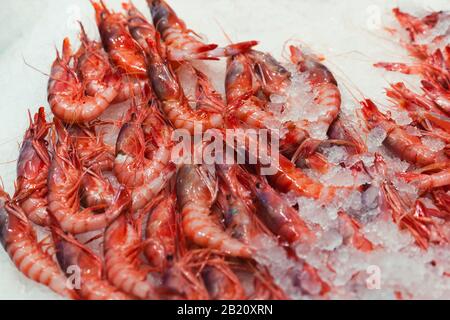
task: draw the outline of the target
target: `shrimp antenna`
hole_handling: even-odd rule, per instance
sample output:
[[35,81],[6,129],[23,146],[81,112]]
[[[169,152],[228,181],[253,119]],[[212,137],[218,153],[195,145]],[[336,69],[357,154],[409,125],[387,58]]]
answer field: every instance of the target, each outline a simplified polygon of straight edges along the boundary
[[231,38],[226,32],[225,30],[219,21],[215,18],[214,19],[215,21],[222,33],[226,39],[230,44],[233,44],[233,42]]
[[[22,59],[25,65],[33,70],[34,70],[43,75],[47,77],[51,78],[51,75],[50,74],[40,70],[36,67],[35,67],[28,63],[23,55],[22,54]],[[57,53],[59,57],[58,49],[57,52]]]

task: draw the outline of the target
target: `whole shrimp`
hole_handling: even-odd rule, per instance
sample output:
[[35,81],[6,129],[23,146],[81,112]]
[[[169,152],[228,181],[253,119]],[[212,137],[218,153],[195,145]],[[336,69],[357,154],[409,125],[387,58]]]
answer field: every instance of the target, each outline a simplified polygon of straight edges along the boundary
[[55,292],[69,299],[78,299],[78,294],[67,286],[67,280],[64,274],[55,262],[50,254],[44,250],[42,246],[37,240],[36,235],[30,221],[27,218],[24,211],[18,206],[10,201],[9,196],[2,190],[0,190],[0,241],[14,264],[25,276],[48,287]]
[[133,297],[119,290],[104,279],[104,272],[102,262],[99,257],[94,254],[90,249],[80,243],[72,236],[67,235],[55,228],[53,235],[57,249],[57,260],[62,269],[67,271],[68,276],[73,275],[71,270],[74,266],[78,267],[79,285],[76,290],[82,299],[91,300],[131,300]]
[[171,161],[171,151],[172,147],[171,134],[171,129],[163,120],[154,106],[149,109],[141,111],[134,115],[131,122],[125,124],[122,128],[118,137],[116,147],[116,157],[114,165],[114,172],[118,180],[132,190],[132,206],[133,210],[141,209],[155,196],[163,189],[176,171],[176,167]]
[[115,13],[107,9],[102,0],[99,2],[92,1],[92,4],[96,12],[96,19],[103,45],[113,63],[124,73],[131,76],[147,78],[147,68],[144,54],[142,49],[132,37],[128,30],[126,17],[120,13]]
[[17,170],[16,191],[14,196],[14,200],[19,203],[28,218],[33,222],[42,226],[49,226],[50,220],[47,209],[47,178],[50,165],[50,158],[47,145],[46,137],[48,133],[49,125],[46,121],[44,109],[42,106],[34,117],[34,121],[30,118],[30,126],[25,135],[21,148],[19,158],[17,164]]
[[427,146],[423,145],[419,138],[408,134],[405,130],[381,113],[373,102],[369,100],[362,101],[362,112],[370,129],[380,126],[386,132],[387,136],[383,143],[389,149],[402,159],[414,164],[421,166],[432,164],[436,162],[445,162],[449,160],[443,152],[432,152]]
[[148,272],[144,270],[138,256],[142,247],[139,231],[137,229],[140,223],[134,223],[128,219],[126,215],[122,215],[117,219],[106,229],[104,241],[105,259],[105,271],[108,279],[113,285],[127,293],[142,299],[157,299],[158,295],[154,287],[147,278]]
[[151,81],[153,89],[156,95],[161,102],[162,108],[167,118],[175,129],[183,129],[188,130],[191,135],[194,134],[195,127],[199,126],[203,131],[214,128],[221,128],[223,125],[223,117],[221,113],[209,111],[209,112],[201,109],[193,110],[190,106],[188,100],[183,91],[177,75],[173,71],[168,61],[162,58],[158,49],[155,43],[148,41],[148,45],[150,49],[148,55],[148,75]]
[[236,257],[251,258],[252,251],[250,247],[235,239],[230,236],[217,224],[210,218],[211,207],[214,201],[213,186],[208,186],[207,183],[211,184],[212,182],[205,182],[199,172],[197,167],[192,165],[184,165],[179,170],[177,178],[177,195],[178,205],[181,211],[183,232],[192,242],[202,247],[213,249],[228,255]]
[[311,88],[314,99],[314,103],[322,108],[326,108],[318,118],[316,122],[323,125],[325,133],[337,117],[340,111],[341,105],[341,94],[336,80],[330,70],[325,66],[314,56],[305,54],[300,48],[294,46],[290,46],[292,64],[293,62],[296,66],[298,71],[306,76],[307,81]]
[[191,35],[192,31],[187,28],[184,22],[179,18],[171,7],[163,0],[146,0],[149,6],[152,14],[154,24],[161,35],[167,47],[167,51],[168,59],[172,61],[185,61],[201,59],[202,60],[216,60],[221,57],[232,56],[246,51],[259,43],[256,41],[249,41],[230,45],[221,49],[215,44],[205,44],[199,40],[199,36],[195,37]]
[[178,215],[176,207],[176,196],[173,192],[165,198],[150,212],[145,229],[145,237],[144,254],[151,266],[155,268],[159,271],[167,270],[170,265],[176,257],[176,250],[179,239],[178,231],[179,227]]
[[85,91],[86,83],[80,80],[75,67],[71,66],[71,63],[76,64],[70,45],[70,41],[67,37],[63,42],[62,57],[58,52],[56,61],[53,63],[48,84],[48,101],[54,115],[58,118],[68,123],[84,123],[95,119],[101,115],[110,105],[116,98],[119,92],[120,82],[114,77],[107,81],[107,85],[95,92],[93,96],[87,95]]
[[125,187],[121,186],[115,194],[113,203],[107,209],[103,214],[95,214],[94,208],[87,208],[80,211],[80,204],[78,191],[83,173],[78,158],[65,129],[60,122],[56,120],[55,125],[59,135],[59,140],[55,147],[55,152],[50,169],[48,179],[48,208],[50,212],[56,219],[63,230],[74,234],[83,233],[100,229],[105,227],[117,218],[128,206],[130,202],[130,197]]

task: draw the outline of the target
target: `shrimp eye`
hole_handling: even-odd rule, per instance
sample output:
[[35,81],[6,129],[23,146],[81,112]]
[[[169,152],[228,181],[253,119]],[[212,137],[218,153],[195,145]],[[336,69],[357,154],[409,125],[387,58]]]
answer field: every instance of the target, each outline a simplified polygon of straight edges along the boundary
[[231,196],[229,193],[226,197],[226,200],[229,200],[227,201],[231,200]]
[[173,257],[174,259],[173,255],[167,255],[166,258],[167,261],[169,262],[173,261]]
[[258,182],[257,184],[256,182],[256,188],[258,189],[262,189],[262,184]]

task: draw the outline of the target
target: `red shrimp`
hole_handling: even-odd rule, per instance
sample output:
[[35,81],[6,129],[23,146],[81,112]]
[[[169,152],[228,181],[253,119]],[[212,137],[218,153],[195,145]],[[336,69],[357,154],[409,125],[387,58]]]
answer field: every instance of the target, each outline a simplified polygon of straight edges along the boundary
[[111,183],[106,179],[102,176],[98,176],[90,173],[86,173],[82,178],[81,186],[82,188],[82,194],[80,200],[83,206],[88,207],[106,207],[112,205],[114,201],[114,189]]
[[228,58],[225,84],[226,96],[228,104],[233,105],[247,99],[258,91],[260,85],[255,78],[255,75],[252,66],[252,64],[247,55],[243,54],[239,54]]
[[[281,154],[263,156],[264,152],[257,152],[256,157],[259,166],[266,163],[269,159],[271,166],[275,166],[275,174],[267,176],[267,178],[274,187],[284,193],[292,192],[296,195],[316,199],[323,198],[325,201],[331,199],[338,190],[346,190],[348,189],[332,186],[325,186],[320,182],[310,177],[293,163]],[[236,130],[236,141],[245,141],[245,146],[250,145],[255,145],[262,148],[256,140],[244,130]],[[227,123],[229,129],[230,128],[239,129],[236,119],[230,118]],[[239,148],[245,148],[247,147],[237,146]]]
[[147,278],[148,273],[143,267],[138,257],[141,247],[140,233],[137,229],[139,223],[135,224],[128,220],[127,216],[123,215],[117,219],[106,229],[104,241],[105,259],[105,271],[109,280],[113,285],[127,293],[142,299],[157,299],[158,295],[155,288]]
[[67,298],[74,299],[78,298],[78,294],[67,286],[67,280],[63,273],[55,262],[50,254],[45,251],[37,240],[36,235],[30,222],[21,208],[10,202],[9,196],[0,189],[0,241],[14,264],[25,276],[48,287],[55,292]]
[[[159,41],[160,36],[156,29],[134,5],[131,1],[128,3],[123,3],[122,6],[126,10],[127,14],[128,28],[134,40],[138,42],[141,48],[146,52],[150,50],[148,47],[147,41]],[[161,52],[164,56],[166,51],[163,43],[158,43],[161,47]]]
[[225,226],[230,230],[233,237],[247,244],[251,244],[253,238],[262,232],[266,232],[256,215],[256,208],[253,202],[253,196],[250,190],[238,179],[243,169],[236,165],[217,165],[219,178],[220,178],[217,204],[223,213]]
[[163,189],[176,171],[176,167],[171,161],[171,152],[172,148],[171,133],[171,129],[162,119],[156,108],[153,107],[146,111],[142,111],[135,115],[131,122],[125,124],[122,128],[117,140],[116,149],[116,157],[114,167],[114,172],[119,182],[125,184],[132,192],[132,206],[133,210],[141,209],[155,196]]
[[404,179],[409,183],[416,185],[420,193],[424,193],[432,190],[437,188],[444,187],[450,185],[450,169],[448,168],[435,173],[430,175],[411,172],[403,173],[399,174],[400,177]]
[[176,194],[171,194],[160,202],[150,213],[148,219],[145,231],[146,241],[145,239],[144,253],[150,265],[160,271],[167,270],[175,258],[178,236],[178,216],[176,206]]
[[193,135],[195,126],[200,126],[203,131],[214,128],[221,128],[223,125],[223,117],[221,113],[213,112],[208,112],[201,109],[193,110],[190,106],[188,100],[185,96],[178,78],[171,68],[168,62],[163,59],[155,46],[155,43],[148,42],[150,49],[148,56],[149,68],[148,75],[151,81],[153,89],[156,95],[161,102],[163,111],[170,122],[176,129],[183,129],[187,130]]
[[199,169],[192,165],[184,165],[179,170],[177,180],[177,193],[178,205],[181,211],[183,231],[187,238],[199,246],[217,250],[225,254],[236,257],[251,258],[252,251],[250,247],[235,239],[230,236],[223,230],[221,226],[215,223],[210,216],[211,207],[215,200],[210,187],[206,183],[199,173]]
[[300,216],[298,212],[294,209],[274,190],[264,180],[246,173],[245,178],[249,188],[257,199],[257,208],[256,213],[270,230],[283,241],[292,244],[301,242],[306,243],[314,241],[314,234],[306,223]]
[[[272,64],[276,62],[273,58],[269,59],[266,55],[252,50],[252,54],[234,56],[229,61],[227,67],[226,85],[226,90],[228,105],[228,113],[236,117],[250,127],[270,130],[281,138],[280,144],[280,148],[283,154],[292,154],[296,150],[300,143],[308,138],[308,133],[300,127],[290,121],[283,123],[271,112],[266,107],[267,102],[262,100],[255,96],[261,86],[265,92],[280,89],[281,84],[285,82],[286,75],[282,70],[280,64]],[[259,69],[260,77],[264,77],[260,81],[256,80],[252,64],[257,64],[257,69]],[[255,60],[253,63],[250,57]]]
[[95,95],[91,96],[85,94],[86,83],[80,80],[75,68],[70,64],[75,63],[71,48],[69,39],[65,38],[63,46],[62,57],[57,52],[57,58],[52,66],[48,88],[48,101],[54,115],[58,118],[68,123],[79,123],[88,122],[97,118],[105,111],[116,98],[119,92],[120,84],[118,80],[113,78],[107,81],[108,85],[95,92]]
[[48,208],[50,212],[56,219],[63,230],[74,234],[83,233],[104,228],[117,218],[128,206],[130,202],[130,197],[125,187],[121,186],[115,194],[113,203],[107,209],[103,214],[95,214],[94,208],[87,208],[80,211],[79,195],[78,191],[83,173],[78,159],[67,133],[60,122],[56,121],[55,125],[59,134],[59,140],[56,145],[54,158],[53,158],[48,177]]
[[86,85],[86,93],[91,96],[95,96],[97,92],[103,91],[109,86],[112,81],[119,81],[120,84],[117,95],[111,103],[119,103],[134,97],[141,97],[149,94],[149,83],[146,77],[142,78],[144,79],[133,77],[127,74],[122,74],[116,70],[110,63],[108,55],[104,50],[101,43],[89,39],[82,25],[81,26],[81,39],[82,45],[77,54],[78,59],[77,70]]
[[80,277],[79,282],[74,284],[80,286],[75,289],[82,299],[91,300],[131,300],[133,297],[121,291],[105,280],[104,271],[100,258],[93,253],[92,250],[81,244],[72,236],[66,235],[58,230],[53,230],[53,236],[57,249],[57,260],[62,269],[67,271],[67,276],[73,276],[73,266],[78,268],[77,275]]
[[254,50],[251,50],[246,54],[251,60],[254,65],[254,71],[258,77],[261,84],[261,88],[269,100],[272,94],[279,94],[285,90],[290,83],[292,74],[284,67],[270,54]]
[[179,18],[171,7],[163,0],[146,0],[149,6],[152,14],[154,24],[161,35],[166,44],[168,59],[172,61],[186,61],[199,59],[204,60],[216,60],[221,57],[232,56],[244,52],[257,45],[258,41],[249,41],[230,45],[221,49],[215,44],[204,44],[198,37],[194,37],[195,33],[188,29],[183,21]]
[[96,13],[96,19],[103,45],[113,63],[124,73],[131,76],[147,78],[147,68],[144,54],[142,49],[132,37],[128,30],[126,17],[120,13],[115,13],[108,10],[102,1],[98,2],[91,1]]
[[398,8],[394,8],[393,12],[401,26],[409,32],[410,39],[413,43],[416,39],[416,37],[422,34],[428,30],[433,29],[437,24],[439,20],[440,16],[444,12],[435,12],[430,14],[426,16],[422,19],[420,19],[404,12],[403,12]]
[[49,125],[46,121],[44,109],[42,106],[34,117],[34,121],[30,118],[30,126],[25,135],[21,148],[19,158],[17,164],[17,170],[16,191],[13,199],[18,202],[29,219],[36,224],[43,226],[49,226],[50,220],[47,209],[47,178],[50,165],[50,158],[47,145],[46,137],[48,133]]
[[446,162],[448,159],[443,152],[434,152],[424,145],[422,143],[419,138],[408,134],[404,129],[397,125],[380,112],[374,103],[370,100],[366,100],[361,103],[363,107],[362,112],[370,129],[380,126],[386,132],[387,136],[383,143],[388,148],[402,159],[414,164],[421,166],[428,165],[437,162]]
[[305,54],[299,47],[290,46],[291,56],[291,60],[297,67],[297,69],[300,73],[305,74],[314,96],[314,101],[316,105],[327,108],[326,112],[317,119],[317,122],[323,124],[327,130],[337,117],[340,111],[341,105],[341,94],[336,79],[328,68],[321,63],[314,56]]

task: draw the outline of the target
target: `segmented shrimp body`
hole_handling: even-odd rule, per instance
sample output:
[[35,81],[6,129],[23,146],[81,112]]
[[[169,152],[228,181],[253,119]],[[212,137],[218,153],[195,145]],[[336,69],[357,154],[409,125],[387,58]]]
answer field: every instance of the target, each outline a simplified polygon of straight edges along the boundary
[[77,292],[67,287],[67,280],[64,274],[52,258],[42,247],[38,242],[30,221],[26,217],[25,213],[21,208],[14,204],[9,202],[9,196],[0,190],[0,240],[11,259],[18,269],[27,277],[37,282],[47,286],[55,292],[67,298],[74,299],[78,298]]
[[47,209],[47,178],[50,165],[50,159],[48,151],[47,142],[45,139],[48,133],[49,126],[46,122],[44,108],[41,107],[38,112],[31,121],[30,126],[25,135],[21,148],[19,158],[17,164],[17,171],[16,190],[14,198],[20,205],[29,219],[36,224],[43,226],[49,225],[50,221]]
[[84,82],[86,93],[90,96],[95,96],[97,92],[103,91],[112,84],[119,81],[118,92],[112,103],[119,103],[127,100],[133,97],[139,97],[147,95],[149,90],[149,85],[147,77],[139,78],[125,74],[113,66],[110,62],[108,54],[104,50],[101,43],[90,40],[82,27],[81,36],[82,45],[77,54],[78,59],[77,70]]
[[68,276],[72,276],[74,271],[73,267],[77,267],[77,274],[80,278],[73,284],[82,299],[91,300],[131,300],[133,297],[121,291],[104,279],[104,271],[102,265],[102,261],[88,248],[79,243],[75,238],[66,235],[59,232],[54,232],[53,237],[55,241],[57,249],[57,260],[62,269],[66,271]]
[[447,156],[442,152],[434,152],[424,145],[422,143],[419,138],[408,134],[405,130],[397,125],[391,120],[381,113],[373,102],[368,100],[362,102],[363,107],[362,112],[370,129],[380,126],[386,132],[387,136],[383,143],[387,147],[402,159],[414,164],[421,166],[432,164],[436,162],[444,162],[448,160]]
[[327,130],[337,117],[340,111],[341,105],[341,94],[336,80],[331,72],[328,68],[318,61],[318,59],[310,55],[305,54],[297,47],[291,46],[290,49],[292,62],[296,65],[297,69],[301,74],[305,74],[314,97],[314,103],[322,108],[326,108],[315,122],[323,124]]
[[132,37],[127,28],[127,19],[123,14],[112,12],[106,8],[103,2],[92,2],[93,5],[96,12],[96,19],[103,45],[111,60],[122,72],[130,76],[146,78],[147,72],[145,56],[142,50]]
[[153,209],[149,215],[145,231],[146,240],[145,242],[144,253],[150,265],[160,271],[166,270],[175,258],[177,235],[177,226],[178,222],[176,204],[176,197],[174,193],[163,200]]
[[82,191],[80,199],[81,203],[86,207],[106,207],[112,205],[114,201],[115,192],[111,182],[104,177],[100,175],[95,175],[87,173],[82,177],[81,186]]
[[186,27],[185,23],[179,18],[171,7],[163,0],[146,0],[149,6],[152,14],[154,24],[161,35],[166,44],[167,48],[168,59],[172,61],[186,61],[199,59],[204,60],[216,60],[221,57],[232,56],[248,50],[253,46],[257,45],[258,41],[251,41],[233,44],[223,48],[219,48],[217,44],[205,44],[197,37],[193,36],[194,33]]
[[[112,205],[102,214],[95,214],[94,208],[87,208],[80,211],[79,194],[79,189],[82,176],[82,169],[76,154],[73,149],[64,129],[60,128],[60,141],[56,144],[55,153],[50,169],[48,179],[48,209],[58,222],[61,227],[64,231],[76,234],[97,230],[105,227],[115,220],[130,203],[130,198],[126,189],[122,185],[116,192]],[[56,122],[57,127],[62,125],[57,122]]]
[[425,174],[413,173],[414,172],[408,173],[404,173],[398,175],[403,178],[408,182],[415,184],[418,189],[421,193],[424,193],[432,190],[450,185],[450,169],[447,168],[438,172],[429,175]]
[[255,218],[256,209],[253,202],[253,196],[248,188],[244,184],[239,181],[238,176],[242,169],[236,165],[217,165],[220,179],[217,203],[223,213],[225,226],[230,230],[233,237],[247,244],[250,244],[253,238],[261,232],[259,225]]
[[118,80],[113,78],[102,88],[92,96],[87,95],[85,91],[86,85],[80,78],[76,72],[76,68],[70,64],[77,64],[71,52],[70,41],[66,38],[63,45],[62,56],[58,54],[57,58],[53,64],[48,85],[48,101],[51,107],[53,114],[58,118],[68,123],[84,123],[95,119],[101,115],[110,105],[118,95],[120,84]]
[[217,250],[223,253],[231,256],[247,258],[251,256],[252,250],[246,245],[228,235],[210,217],[211,207],[214,201],[214,197],[210,190],[201,177],[195,166],[191,165],[185,165],[179,169],[177,180],[177,194],[178,204],[181,211],[183,231],[187,238],[199,246]]
[[184,129],[189,131],[193,135],[195,126],[199,126],[203,131],[214,128],[221,128],[223,125],[223,117],[221,113],[213,112],[208,112],[201,109],[193,110],[190,106],[187,98],[184,93],[178,78],[171,68],[168,62],[163,59],[154,44],[149,42],[150,50],[148,56],[149,65],[148,66],[149,71],[148,75],[151,81],[155,94],[161,102],[164,113],[175,129]]
[[175,172],[176,167],[171,161],[171,152],[172,148],[171,133],[171,128],[161,119],[159,114],[154,107],[148,111],[144,111],[139,115],[130,123],[126,123],[122,128],[117,140],[116,149],[116,157],[114,165],[114,171],[118,180],[132,190],[132,203],[133,211],[142,208],[155,196],[163,189]]
[[105,269],[108,279],[113,285],[127,293],[142,299],[157,299],[158,297],[152,284],[147,279],[147,273],[142,267],[138,257],[141,247],[141,242],[139,234],[134,225],[129,221],[125,215],[122,215],[107,228],[105,234],[104,246],[105,254]]
[[[122,5],[127,12],[127,16],[128,28],[134,40],[138,42],[140,46],[144,51],[148,52],[149,50],[147,42],[149,41],[153,42],[158,40],[159,35],[156,29],[134,5],[130,2],[128,3],[123,3]],[[165,54],[164,44],[160,42],[161,50],[161,54]]]

